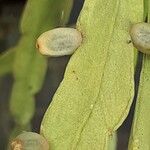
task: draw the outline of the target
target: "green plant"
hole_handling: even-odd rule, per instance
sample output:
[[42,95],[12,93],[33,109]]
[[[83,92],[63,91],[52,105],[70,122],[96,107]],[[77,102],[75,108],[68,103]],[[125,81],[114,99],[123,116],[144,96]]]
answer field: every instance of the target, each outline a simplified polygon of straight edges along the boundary
[[[116,149],[116,132],[128,115],[134,96],[134,78],[136,62],[138,54],[131,43],[127,42],[130,38],[129,31],[132,25],[136,23],[150,20],[149,16],[150,12],[149,8],[150,4],[149,0],[126,0],[85,0],[85,2],[77,23],[77,29],[83,34],[83,41],[81,45],[71,58],[65,72],[64,78],[57,91],[43,119],[41,126],[41,134],[47,139],[52,150],[111,150]],[[39,54],[35,52],[34,43],[39,34],[57,25],[61,18],[54,17],[57,12],[61,12],[61,8],[67,6],[63,1],[53,1],[59,7],[50,18],[51,27],[49,24],[43,24],[43,20],[49,15],[47,6],[53,7],[54,3],[45,0],[42,4],[40,0],[39,3],[32,1],[28,1],[28,6],[22,21],[22,32],[29,37],[23,37],[16,49],[9,52],[0,58],[0,62],[6,62],[1,73],[2,74],[12,71],[12,65],[10,62],[14,61],[14,67],[13,71],[15,79],[10,107],[17,124],[22,127],[27,125],[32,117],[34,110],[33,96],[41,87],[46,67],[45,59]],[[148,115],[150,111],[149,107],[150,91],[149,93],[150,83],[149,73],[150,75],[149,63],[150,59],[148,55],[144,55],[141,75],[137,102],[130,140],[129,146],[129,150],[148,150],[150,146],[149,138],[150,134],[150,120]],[[40,14],[35,17],[28,18],[29,6],[35,9],[34,14],[39,13],[39,8],[41,9]],[[33,18],[38,21],[36,28],[32,31],[33,35],[28,35],[31,31],[30,25]],[[42,72],[36,69],[40,62],[41,68],[44,68]],[[27,99],[27,108],[21,109],[23,105]],[[67,12],[66,19],[70,11],[70,7],[66,7]],[[67,22],[65,18],[63,22]],[[35,18],[40,16],[40,19]],[[23,96],[23,99],[19,99]]]
[[77,26],[78,30],[80,30],[84,37],[82,46],[78,49],[72,57],[67,67],[65,75],[63,80],[53,99],[51,104],[44,117],[41,127],[41,133],[48,139],[52,149],[78,149],[86,149],[92,150],[103,149],[115,149],[115,140],[112,148],[110,144],[113,139],[112,136],[125,119],[128,114],[134,95],[134,62],[137,56],[134,52],[132,44],[125,42],[130,38],[129,33],[130,26],[137,22],[141,22],[143,17],[143,2],[139,0],[123,1],[114,0],[116,1],[102,0],[103,1],[96,0],[90,1],[86,0],[78,21]]
[[37,39],[40,34],[52,28],[59,26],[63,26],[67,23],[68,19],[72,6],[73,0],[28,0],[22,18],[20,26],[21,38],[17,46],[9,50],[5,53],[0,56],[0,76],[3,76],[8,73],[13,73],[14,81],[12,92],[10,100],[10,111],[14,118],[15,122],[15,126],[11,136],[14,137],[18,134],[23,130],[30,130],[30,122],[34,114],[35,104],[34,97],[37,92],[41,89],[44,79],[47,68],[47,60],[36,50],[35,45]]

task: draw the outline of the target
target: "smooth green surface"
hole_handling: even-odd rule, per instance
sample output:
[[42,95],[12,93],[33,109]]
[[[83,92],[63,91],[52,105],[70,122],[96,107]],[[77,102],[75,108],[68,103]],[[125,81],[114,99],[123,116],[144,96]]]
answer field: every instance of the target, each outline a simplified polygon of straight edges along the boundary
[[108,149],[109,150],[116,150],[117,146],[117,133],[116,132],[111,136],[109,136]]
[[13,63],[12,63],[14,60],[15,51],[12,49],[9,50],[9,51],[1,55],[0,56],[0,77],[1,77],[7,74],[12,72]]
[[[148,55],[143,55],[143,61],[141,74],[139,88],[138,96],[136,106],[134,118],[133,122],[131,136],[130,134],[129,150],[135,150],[133,149],[144,150],[149,150],[150,148],[150,116],[149,118],[150,110],[150,56]],[[150,5],[150,1],[148,0],[144,0],[144,4],[148,4],[144,6],[144,14],[147,14],[148,16],[148,22],[150,22],[150,8],[149,10]]]
[[149,5],[150,1],[148,0],[143,0],[144,6],[144,11],[143,20],[147,22],[147,20],[149,16]]
[[150,148],[150,115],[149,117],[150,111],[150,88],[149,90],[150,82],[150,57],[145,55],[144,57],[142,69],[139,89],[137,102],[136,107],[133,124],[132,127],[132,131],[130,137],[129,150],[135,150],[133,149],[144,150],[149,150]]
[[104,150],[109,148],[110,138],[114,132],[122,123],[126,117],[130,108],[134,94],[134,53],[133,46],[127,42],[130,37],[129,34],[129,29],[132,23],[141,21],[143,16],[143,2],[140,0],[86,0],[84,6],[77,23],[78,29],[83,33],[83,44],[75,53],[71,58],[66,70],[64,78],[59,88],[54,96],[53,100],[44,117],[41,127],[41,132],[48,140],[52,150]]

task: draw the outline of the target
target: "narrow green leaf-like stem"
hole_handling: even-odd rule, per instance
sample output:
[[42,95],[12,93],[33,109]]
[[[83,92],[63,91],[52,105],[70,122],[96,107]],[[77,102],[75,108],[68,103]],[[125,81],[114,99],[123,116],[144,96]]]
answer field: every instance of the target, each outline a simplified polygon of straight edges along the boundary
[[[135,150],[133,149],[144,150],[149,150],[150,148],[150,116],[149,118],[150,110],[150,70],[150,56],[145,54],[144,56],[143,54],[143,61],[141,74],[139,88],[138,96],[136,105],[134,117],[132,127],[129,144],[129,150]],[[150,0],[144,0],[144,16],[143,20],[145,21],[145,18],[147,18],[147,22],[150,23]]]
[[142,21],[143,15],[143,2],[140,0],[132,0],[128,1],[122,0],[86,0],[85,2],[77,23],[77,29],[83,34],[83,40],[82,44],[72,56],[66,70],[63,81],[54,96],[53,100],[44,117],[41,127],[41,133],[46,137],[50,144],[52,150],[108,150],[110,146],[111,137],[125,119],[128,114],[134,95],[134,52],[132,43],[130,44],[126,41],[130,38],[129,33],[130,26],[135,23]]
[[149,16],[149,5],[150,1],[148,0],[143,0],[144,6],[144,11],[143,20],[146,21],[147,21],[147,20]]
[[25,8],[21,22],[20,31],[22,35],[18,45],[14,48],[15,52],[14,61],[12,61],[13,65],[13,70],[14,82],[12,90],[11,98],[10,103],[10,109],[15,121],[18,126],[18,130],[25,126],[29,124],[34,114],[35,108],[35,104],[34,95],[41,89],[44,79],[47,68],[47,63],[46,59],[41,55],[35,47],[37,38],[40,34],[57,26],[60,26],[66,24],[71,10],[73,1],[71,0],[28,0]]
[[5,75],[9,73],[12,73],[13,65],[14,58],[15,54],[15,50],[13,49],[11,49],[9,50],[3,54],[0,55],[0,77]]

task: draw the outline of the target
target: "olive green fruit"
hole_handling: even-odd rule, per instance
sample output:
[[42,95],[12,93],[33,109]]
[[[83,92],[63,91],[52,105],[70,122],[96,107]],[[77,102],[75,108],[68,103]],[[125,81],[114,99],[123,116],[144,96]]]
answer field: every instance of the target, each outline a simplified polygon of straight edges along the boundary
[[150,54],[150,24],[148,23],[140,22],[142,23],[138,23],[133,25],[132,26],[130,30],[130,34],[132,42],[135,48],[136,48],[143,53],[148,54]]
[[39,134],[32,132],[23,132],[23,133],[19,135],[11,142],[10,146],[11,148],[9,149],[14,150],[49,150],[49,145],[45,138]]
[[73,53],[81,44],[82,40],[82,36],[80,32],[76,29],[72,28],[56,28],[42,34],[37,40],[36,46],[39,50],[41,54],[55,57],[60,56],[69,55]]

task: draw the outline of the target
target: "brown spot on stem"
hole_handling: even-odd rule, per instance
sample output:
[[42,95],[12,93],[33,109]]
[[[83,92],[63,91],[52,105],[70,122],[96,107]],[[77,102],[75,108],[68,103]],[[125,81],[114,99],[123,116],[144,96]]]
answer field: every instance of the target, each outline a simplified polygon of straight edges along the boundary
[[72,72],[75,74],[75,73],[74,69]]
[[36,44],[36,48],[39,49],[40,49],[40,46],[38,42]]

